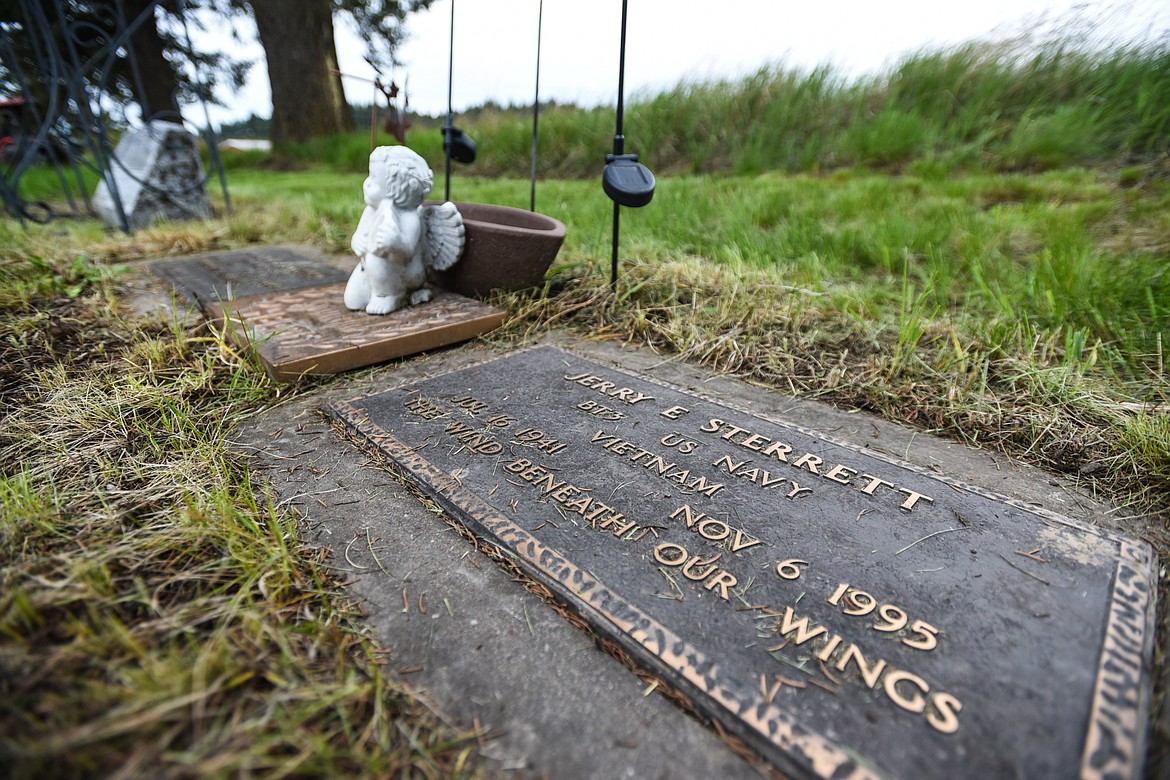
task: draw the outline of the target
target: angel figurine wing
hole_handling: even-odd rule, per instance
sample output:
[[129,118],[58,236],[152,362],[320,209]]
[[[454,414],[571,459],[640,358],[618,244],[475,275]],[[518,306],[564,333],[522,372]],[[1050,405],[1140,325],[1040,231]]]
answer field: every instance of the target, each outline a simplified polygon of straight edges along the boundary
[[420,246],[424,264],[439,271],[449,269],[461,256],[465,242],[465,230],[462,217],[453,203],[447,202],[440,205],[422,208],[422,221],[424,232]]

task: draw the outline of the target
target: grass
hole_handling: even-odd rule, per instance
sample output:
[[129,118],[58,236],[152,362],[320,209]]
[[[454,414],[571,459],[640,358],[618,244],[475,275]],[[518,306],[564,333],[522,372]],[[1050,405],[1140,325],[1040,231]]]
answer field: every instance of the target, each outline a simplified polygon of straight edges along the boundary
[[[609,111],[556,107],[542,117],[542,172],[537,208],[567,223],[567,243],[542,290],[498,296],[510,319],[494,338],[512,344],[556,331],[638,344],[784,392],[865,410],[1063,473],[1122,508],[1100,522],[1150,540],[1170,571],[1170,274],[1170,163],[1165,156],[1168,57],[1164,43],[1094,52],[1067,41],[966,46],[912,57],[882,76],[847,85],[828,67],[808,75],[770,68],[735,85],[693,84],[632,102],[627,130],[661,178],[651,206],[622,212],[622,274],[615,294],[609,287],[610,209],[597,180],[612,125]],[[368,135],[286,149],[281,164],[259,156],[233,158],[228,171],[234,213],[194,225],[163,225],[126,237],[83,222],[0,226],[0,720],[0,761],[29,777],[87,774],[444,776],[477,773],[473,736],[441,724],[380,668],[379,650],[322,558],[298,542],[298,517],[273,499],[229,446],[232,428],[286,394],[207,331],[129,317],[119,299],[124,261],[265,243],[307,241],[327,251],[345,252],[357,218]],[[481,145],[480,161],[455,173],[452,198],[527,208],[528,124],[520,114],[484,110],[465,126]],[[443,181],[438,131],[415,128],[414,138]],[[1161,600],[1157,669],[1166,669],[1166,597]],[[1153,768],[1170,735],[1157,733]]]
[[[96,228],[56,225],[21,233],[0,264],[6,295],[0,318],[0,396],[4,417],[0,438],[0,681],[0,761],[12,777],[293,775],[304,776],[370,775],[463,775],[475,743],[442,723],[380,671],[379,648],[362,633],[359,608],[343,595],[323,555],[300,546],[296,513],[277,504],[229,446],[230,429],[282,392],[211,336],[165,322],[128,322],[117,311],[115,283],[99,256],[120,253]],[[170,242],[206,240],[175,229],[154,233]]]
[[[687,81],[661,94],[629,95],[625,118],[626,146],[659,175],[705,174],[818,173],[863,165],[901,173],[909,167],[943,176],[958,171],[1037,172],[1110,161],[1127,164],[1164,155],[1170,130],[1170,39],[1152,30],[1144,40],[1110,41],[1093,36],[1094,14],[1122,13],[1115,6],[1099,11],[1083,8],[1080,16],[1005,39],[974,41],[945,49],[927,49],[907,55],[883,73],[848,79],[829,64],[809,71],[774,63],[740,80]],[[614,129],[613,107],[543,106],[540,118],[540,175],[551,179],[596,178],[611,146]],[[488,106],[457,116],[455,122],[477,141],[480,153],[472,166],[455,166],[463,175],[524,178],[530,173],[531,107]],[[365,171],[370,137],[365,129],[343,139],[324,139],[278,150],[278,166],[327,164],[333,170]],[[407,142],[437,171],[444,169],[439,119],[416,116]],[[254,164],[257,155],[241,155],[237,164]],[[383,133],[377,143],[396,143]]]
[[[743,79],[684,82],[661,94],[629,96],[625,119],[626,147],[658,174],[755,174],[771,171],[814,173],[861,165],[897,171],[914,164],[931,166],[935,171],[1041,171],[1112,160],[1142,159],[1163,154],[1170,132],[1170,40],[1152,30],[1146,39],[1118,42],[1093,36],[1094,14],[1122,13],[1115,7],[1096,12],[1087,8],[1054,26],[1002,40],[974,41],[947,49],[926,49],[907,56],[882,74],[848,79],[829,64],[809,71],[774,63]],[[540,171],[549,178],[594,178],[614,135],[613,107],[560,106],[548,106],[540,116]],[[455,121],[480,143],[480,158],[465,170],[472,175],[525,177],[528,173],[532,108],[493,109],[472,111]],[[408,141],[439,171],[443,159],[438,130],[421,120]],[[344,152],[356,172],[364,166],[357,135],[354,149]]]
[[[976,173],[942,178],[912,171],[895,178],[863,170],[842,171],[828,176],[707,176],[671,178],[648,209],[627,212],[623,220],[624,245],[633,257],[646,260],[696,258],[733,269],[754,269],[834,298],[834,304],[882,322],[896,315],[908,284],[921,294],[920,305],[959,322],[972,339],[997,345],[1006,339],[1029,341],[1043,331],[1062,341],[1061,359],[1069,366],[1101,362],[1134,392],[1165,362],[1162,346],[1170,329],[1170,279],[1163,263],[1170,233],[1170,168],[1157,161],[1144,166],[1139,186],[1122,186],[1126,170],[1071,168],[1037,174]],[[361,176],[303,169],[280,176],[279,207],[263,208],[228,226],[227,240],[253,241],[280,231],[307,234],[334,251],[346,252]],[[610,218],[604,194],[594,182],[564,180],[541,182],[537,194],[538,208],[569,225],[565,255],[600,263],[609,252]],[[527,208],[528,192],[523,181],[454,176],[451,198]],[[270,195],[274,179],[269,171],[240,170],[232,173],[233,200],[252,204]]]

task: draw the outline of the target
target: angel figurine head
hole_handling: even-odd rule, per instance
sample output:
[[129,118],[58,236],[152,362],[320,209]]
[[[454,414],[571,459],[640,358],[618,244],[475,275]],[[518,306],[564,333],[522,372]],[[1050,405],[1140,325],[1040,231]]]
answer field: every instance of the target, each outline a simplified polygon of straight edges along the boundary
[[433,174],[422,158],[407,147],[401,146],[383,146],[375,149],[370,155],[368,176],[363,184],[363,192],[366,205],[375,209],[381,201],[388,199],[400,208],[417,208],[423,203],[433,188]]
[[448,202],[438,206],[422,206],[433,185],[433,174],[421,157],[404,145],[375,148],[370,157],[369,175],[363,184],[363,195],[366,205],[351,244],[360,261],[351,275],[344,294],[345,305],[352,310],[364,310],[371,314],[385,314],[407,305],[429,301],[433,293],[426,285],[426,268],[447,269],[459,259],[464,245],[464,228],[462,218],[454,204]]

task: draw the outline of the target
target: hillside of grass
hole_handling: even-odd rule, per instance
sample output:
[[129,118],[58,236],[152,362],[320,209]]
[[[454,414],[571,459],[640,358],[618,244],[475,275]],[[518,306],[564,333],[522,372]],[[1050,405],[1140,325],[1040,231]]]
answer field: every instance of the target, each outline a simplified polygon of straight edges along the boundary
[[[1104,47],[1067,32],[1042,41],[1023,39],[968,43],[954,48],[917,52],[878,75],[849,80],[829,65],[807,73],[775,65],[740,80],[687,82],[659,95],[632,95],[626,104],[626,147],[658,174],[817,172],[856,166],[939,175],[958,170],[1041,171],[1076,165],[1133,165],[1164,155],[1170,147],[1170,37]],[[552,105],[543,108],[539,122],[539,175],[548,178],[596,177],[613,142],[613,108]],[[455,122],[477,140],[480,155],[473,165],[458,168],[463,175],[528,177],[532,128],[531,107],[504,109],[490,105],[457,117]],[[368,131],[344,140],[328,139],[280,151],[288,160],[362,170],[369,147]],[[439,171],[443,163],[439,120],[417,116],[407,141]],[[378,143],[395,143],[386,135]]]

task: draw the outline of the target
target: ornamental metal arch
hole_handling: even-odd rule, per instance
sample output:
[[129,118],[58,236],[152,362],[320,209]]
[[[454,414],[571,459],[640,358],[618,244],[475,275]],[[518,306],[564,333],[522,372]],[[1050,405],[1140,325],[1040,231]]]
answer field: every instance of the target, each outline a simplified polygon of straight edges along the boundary
[[[128,74],[142,95],[143,77],[130,37],[145,24],[154,24],[157,0],[151,0],[138,14],[128,18],[123,0],[77,3],[66,0],[17,0],[17,19],[0,19],[0,200],[5,210],[23,225],[48,222],[57,217],[97,218],[82,171],[92,171],[104,183],[122,231],[132,232],[118,184],[129,180],[162,196],[181,196],[217,176],[228,212],[231,208],[227,184],[207,106],[208,88],[198,63],[192,59],[194,90],[204,123],[200,128],[169,109],[146,114],[136,106],[128,111],[125,94],[120,101],[110,97],[117,91],[116,73]],[[203,142],[209,162],[200,180],[161,187],[157,181],[144,181],[117,157],[114,140],[119,132],[137,123],[147,124],[154,120],[177,122]],[[21,182],[34,170],[51,172],[47,178],[58,188],[51,202],[29,194]],[[193,51],[187,20],[189,10],[185,0],[174,0],[187,52]]]

